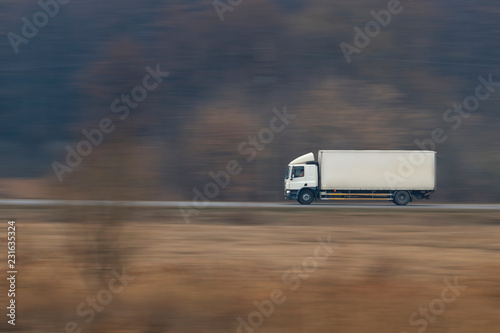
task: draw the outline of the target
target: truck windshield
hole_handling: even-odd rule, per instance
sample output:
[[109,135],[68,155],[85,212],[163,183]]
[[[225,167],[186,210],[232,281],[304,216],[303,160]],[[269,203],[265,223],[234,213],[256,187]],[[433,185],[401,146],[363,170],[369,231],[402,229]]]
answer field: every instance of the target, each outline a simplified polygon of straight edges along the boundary
[[289,179],[291,167],[289,166],[288,165],[286,172],[285,179]]

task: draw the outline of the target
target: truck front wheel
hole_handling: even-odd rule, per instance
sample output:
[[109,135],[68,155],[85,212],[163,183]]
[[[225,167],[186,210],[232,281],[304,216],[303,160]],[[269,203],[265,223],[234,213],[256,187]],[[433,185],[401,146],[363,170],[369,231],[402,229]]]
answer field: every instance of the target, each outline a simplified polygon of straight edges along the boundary
[[397,205],[405,205],[409,203],[411,199],[411,194],[407,191],[396,191],[393,197],[393,202]]
[[307,189],[302,191],[301,191],[298,198],[298,202],[301,204],[303,204],[307,205],[311,204],[314,199],[314,195],[312,191]]

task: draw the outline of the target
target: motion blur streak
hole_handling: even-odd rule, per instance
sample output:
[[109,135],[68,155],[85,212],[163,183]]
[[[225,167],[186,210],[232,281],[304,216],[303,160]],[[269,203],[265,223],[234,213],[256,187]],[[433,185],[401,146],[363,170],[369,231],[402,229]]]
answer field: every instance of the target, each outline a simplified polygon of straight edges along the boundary
[[[500,241],[500,95],[500,25],[498,0],[161,0],[0,0],[0,147],[0,257],[7,259],[8,221],[15,221],[15,310],[0,297],[0,307],[15,314],[15,328],[3,314],[0,332],[108,333],[235,332],[241,323],[241,332],[356,332],[461,333],[498,332],[500,327]],[[415,201],[399,207],[374,192],[370,202],[339,201],[315,202],[305,207],[295,202],[311,203],[313,183],[321,185],[320,172],[314,178],[286,166],[297,157],[320,151],[401,150],[436,150],[434,186],[412,194],[416,197],[432,192],[432,201]],[[330,235],[339,247],[315,268],[311,258],[319,235]],[[390,171],[373,160],[348,165],[332,159],[332,165],[341,165],[359,180],[372,177],[369,168]],[[401,162],[389,176],[400,182],[418,168],[416,155]],[[332,182],[328,199],[367,199],[362,192],[345,193]],[[109,284],[124,267],[133,280],[119,293],[120,283]],[[445,282],[468,288],[459,295],[444,292]],[[13,284],[0,278],[0,294],[5,296]],[[310,158],[304,161],[304,170],[319,170]],[[292,180],[308,191],[284,188]],[[412,198],[403,192],[394,197],[401,203]],[[259,315],[248,317],[258,308],[264,321],[258,328]],[[299,280],[300,288],[290,290]]]

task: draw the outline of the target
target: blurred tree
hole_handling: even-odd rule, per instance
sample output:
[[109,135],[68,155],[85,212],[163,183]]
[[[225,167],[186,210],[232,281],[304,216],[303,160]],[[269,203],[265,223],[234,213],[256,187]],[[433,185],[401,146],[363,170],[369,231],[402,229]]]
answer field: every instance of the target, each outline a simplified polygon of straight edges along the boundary
[[[445,0],[438,3],[420,2],[405,3],[402,13],[392,16],[390,22],[348,65],[338,45],[342,42],[353,43],[354,27],[362,28],[373,19],[371,12],[387,8],[387,1],[316,0],[305,3],[263,0],[242,3],[220,21],[211,3],[202,0],[182,1],[103,1],[68,2],[16,55],[6,37],[0,41],[0,121],[4,126],[0,134],[0,158],[10,161],[0,168],[0,177],[52,177],[51,162],[65,157],[64,146],[81,141],[81,129],[94,127],[103,117],[112,117],[117,129],[103,144],[135,148],[122,157],[136,178],[124,187],[153,183],[165,198],[190,199],[193,186],[203,185],[208,166],[190,154],[202,147],[211,168],[224,163],[221,159],[231,156],[235,142],[242,142],[254,128],[266,123],[271,108],[286,105],[301,115],[301,124],[287,129],[238,179],[238,187],[228,188],[227,198],[235,198],[233,190],[248,198],[263,184],[271,184],[277,198],[281,191],[277,178],[290,158],[305,151],[329,148],[416,148],[413,140],[425,138],[435,127],[445,127],[443,112],[473,92],[478,76],[499,73],[497,61],[500,51],[494,44],[500,30],[494,1]],[[497,147],[494,141],[484,142],[483,138],[494,137],[498,131],[498,97],[494,96],[481,103],[481,110],[466,120],[472,128],[465,127],[453,133],[457,138],[437,147],[443,180],[454,174],[453,181],[443,181],[438,195],[444,200],[496,200],[500,170],[494,167]],[[157,64],[172,74],[123,122],[110,111],[110,104],[142,81],[146,67]],[[30,19],[40,8],[36,0],[0,0],[0,31],[21,33],[24,16]],[[481,160],[473,169],[447,170],[462,159],[475,156]],[[130,162],[139,159],[138,150],[149,156],[148,168]],[[455,196],[456,188],[480,188],[481,197],[473,196],[470,190]],[[107,148],[102,146],[91,156],[96,161]],[[259,172],[261,185],[257,185],[252,172]]]

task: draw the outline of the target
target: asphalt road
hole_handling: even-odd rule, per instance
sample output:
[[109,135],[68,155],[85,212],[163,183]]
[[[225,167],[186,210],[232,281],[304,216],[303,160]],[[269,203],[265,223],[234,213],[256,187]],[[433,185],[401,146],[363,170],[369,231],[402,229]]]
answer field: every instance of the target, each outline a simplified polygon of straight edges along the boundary
[[[373,203],[340,203],[322,202],[314,203],[309,206],[301,205],[295,202],[287,201],[282,202],[271,202],[267,203],[261,202],[213,202],[203,203],[204,207],[241,208],[305,208],[309,209],[322,208],[342,208],[365,209],[412,209],[465,210],[500,210],[500,204],[441,204],[419,203],[411,203],[406,206],[399,206],[395,205],[391,202]],[[38,206],[42,207],[55,206],[112,206],[135,207],[149,207],[153,208],[170,207],[182,207],[184,208],[200,206],[194,206],[193,202],[187,201],[103,201],[81,200],[54,200],[32,199],[5,199],[0,201],[0,206]]]

